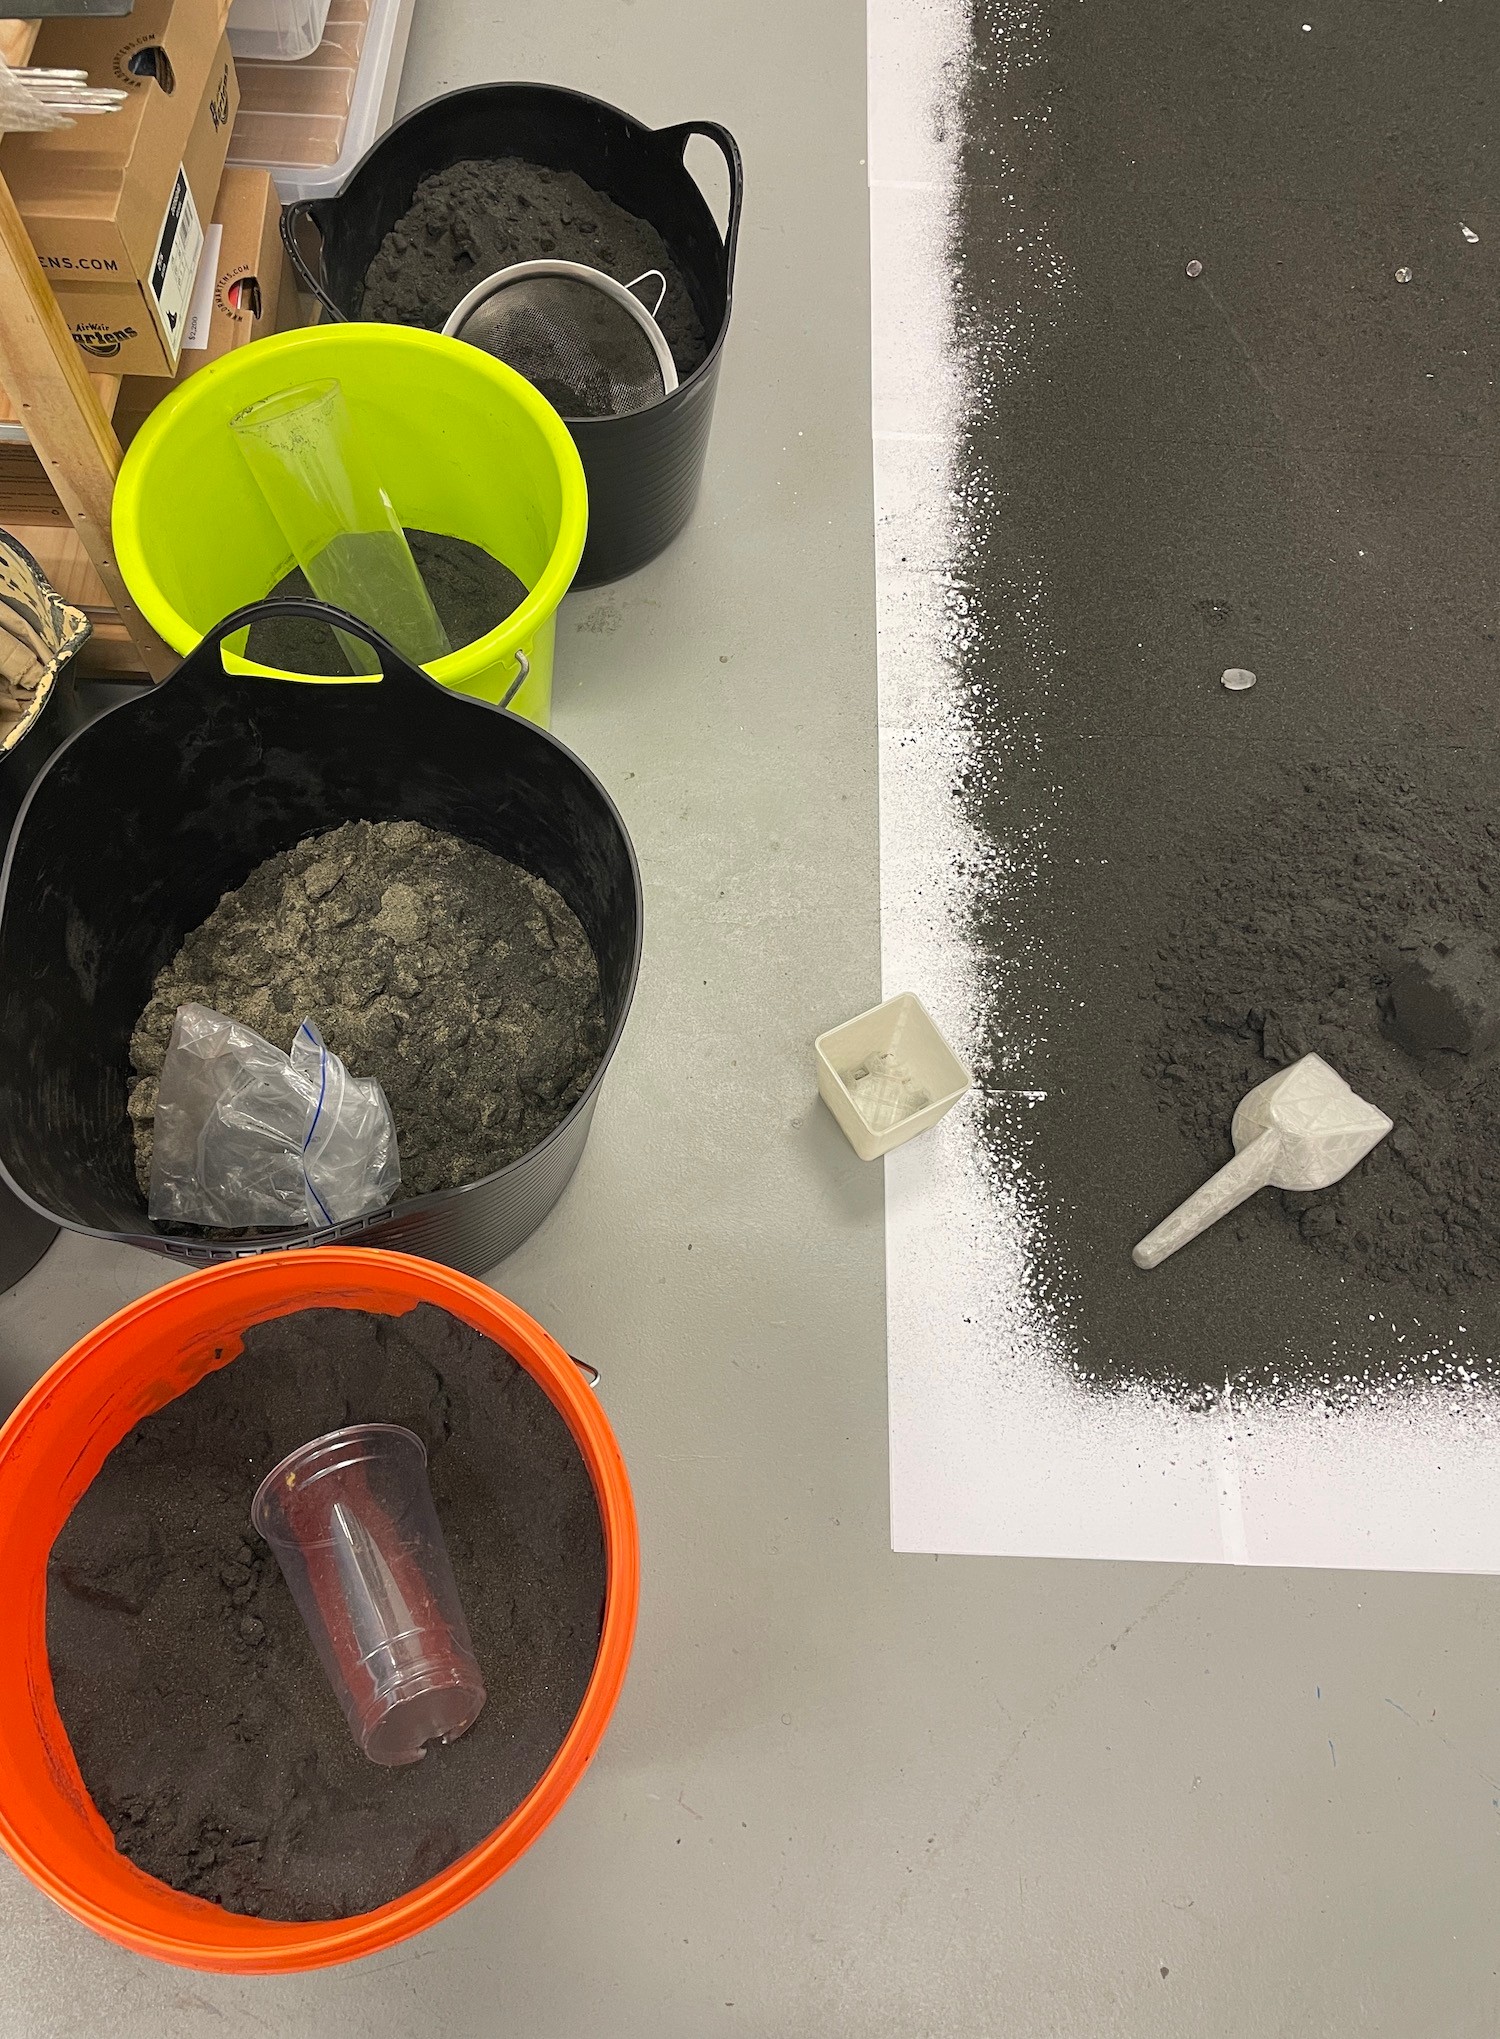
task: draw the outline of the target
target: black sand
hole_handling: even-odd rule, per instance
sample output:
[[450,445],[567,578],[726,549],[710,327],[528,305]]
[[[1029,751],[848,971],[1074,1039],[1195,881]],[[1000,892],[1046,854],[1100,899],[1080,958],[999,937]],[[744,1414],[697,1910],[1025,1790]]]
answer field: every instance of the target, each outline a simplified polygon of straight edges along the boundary
[[1419,788],[1407,771],[1379,757],[1286,772],[1280,804],[1229,835],[1158,954],[1158,1028],[1144,1064],[1161,1106],[1197,1143],[1207,1172],[1228,1155],[1224,1105],[1305,1053],[1317,1052],[1395,1121],[1393,1132],[1359,1167],[1327,1191],[1267,1198],[1237,1221],[1240,1227],[1265,1222],[1281,1232],[1292,1219],[1305,1243],[1379,1283],[1462,1299],[1500,1275],[1500,963],[1486,919],[1500,895],[1500,823],[1446,789]]
[[548,170],[516,158],[462,161],[422,179],[411,207],[388,233],[366,273],[359,317],[439,330],[460,300],[486,276],[517,263],[549,257],[585,263],[624,283],[652,268],[667,277],[667,293],[656,316],[684,382],[706,357],[708,342],[685,280],[656,229],[593,190],[573,172]]
[[487,851],[413,822],[349,823],[266,861],[220,903],[159,976],[131,1043],[138,1179],[148,1189],[156,1085],[178,1004],[197,1002],[239,1019],[285,1051],[306,1014],[354,1074],[380,1080],[396,1121],[404,1198],[473,1182],[527,1153],[561,1121],[586,1086],[604,1050],[604,1021],[596,961],[578,919],[552,886]]
[[[248,1332],[243,1356],[140,1425],[113,1453],[56,1540],[49,1569],[48,1644],[57,1703],[89,1790],[125,1854],[147,1873],[241,1913],[312,1921],[372,1909],[424,1881],[491,1833],[540,1777],[576,1716],[597,1653],[606,1580],[602,1536],[591,1481],[565,1424],[530,1377],[494,1343],[425,1304],[401,1319],[330,1310],[305,1311]],[[437,1509],[488,1697],[468,1734],[405,1768],[381,1769],[359,1752],[273,1557],[249,1526],[249,1506],[262,1475],[300,1442],[360,1419],[399,1422],[424,1439]]]
[[[1439,1064],[1401,1063],[1385,1033],[1390,948],[1406,914],[1500,937],[1489,834],[1499,820],[1496,771],[1497,217],[1477,163],[1489,130],[1500,17],[1474,0],[1418,11],[1389,0],[1313,22],[1250,7],[1045,4],[1013,28],[976,5],[957,239],[961,335],[974,367],[958,498],[970,507],[965,680],[983,762],[959,796],[997,850],[1023,844],[1023,877],[996,889],[974,931],[995,959],[987,1083],[1048,1093],[1038,1109],[994,1100],[996,1158],[1038,1186],[1043,1291],[1089,1379],[1204,1385],[1375,1382],[1461,1365],[1492,1379],[1500,1346],[1491,1221],[1490,1075],[1470,1059],[1449,1091]],[[1332,1205],[1349,1249],[1271,1193],[1152,1274],[1131,1267],[1129,1246],[1224,1157],[1239,1090],[1302,1046],[1318,1049],[1409,1127]],[[1375,887],[1372,860],[1395,844],[1407,866]],[[1220,688],[1229,665],[1258,673],[1250,693]]]
[[[481,547],[467,541],[408,527],[404,533],[452,650],[457,651],[491,631],[525,601],[528,591],[519,577]],[[260,620],[251,626],[246,649],[249,658],[282,671],[332,675],[348,674],[350,667],[332,631],[311,619],[291,617]],[[306,599],[313,593],[301,569],[295,567],[269,590],[268,599]]]

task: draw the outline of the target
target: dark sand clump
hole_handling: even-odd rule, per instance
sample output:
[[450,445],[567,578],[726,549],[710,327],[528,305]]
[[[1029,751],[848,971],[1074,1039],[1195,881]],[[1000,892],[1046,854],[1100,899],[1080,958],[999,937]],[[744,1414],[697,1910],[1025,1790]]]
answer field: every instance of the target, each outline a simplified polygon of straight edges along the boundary
[[132,1038],[130,1114],[135,1128],[138,1180],[148,1189],[157,1081],[178,1005],[197,1002],[239,1019],[284,1051],[308,1015],[353,1074],[379,1079],[395,1114],[404,1197],[476,1181],[530,1151],[558,1124],[585,1088],[604,1050],[604,1023],[597,965],[580,922],[553,887],[491,852],[410,821],[359,822],[303,841],[259,866],[190,936],[159,976]]
[[[123,1853],[146,1873],[234,1911],[281,1919],[322,1920],[375,1908],[427,1879],[482,1840],[523,1799],[557,1751],[580,1705],[598,1649],[606,1577],[600,1522],[588,1473],[561,1417],[531,1377],[494,1343],[442,1311],[424,1304],[401,1318],[309,1309],[248,1331],[242,1356],[142,1423],[115,1449],[59,1534],[49,1564],[48,1645],[56,1700],[86,1784]],[[488,1697],[469,1733],[402,1769],[375,1766],[358,1749],[272,1554],[248,1524],[259,1479],[292,1448],[349,1421],[399,1422],[425,1442],[434,1498]]]
[[550,257],[584,263],[625,284],[650,269],[659,269],[667,279],[666,295],[656,316],[683,381],[702,363],[708,350],[703,326],[684,279],[658,232],[568,171],[555,171],[510,158],[464,160],[422,179],[409,210],[390,229],[366,272],[359,317],[438,330],[468,291],[490,274],[517,263]]
[[1396,1122],[1392,1134],[1342,1182],[1317,1194],[1273,1193],[1285,1223],[1309,1246],[1384,1282],[1403,1282],[1427,1294],[1453,1290],[1500,1275],[1500,988],[1500,824],[1413,769],[1372,760],[1286,772],[1284,800],[1268,818],[1241,822],[1189,889],[1176,926],[1159,953],[1158,1012],[1147,1052],[1147,1073],[1159,1082],[1161,1108],[1179,1119],[1211,1166],[1228,1159],[1232,1111],[1246,1089],[1313,1051]]
[[[488,634],[526,600],[529,591],[517,575],[481,547],[464,540],[408,527],[404,533],[452,650],[456,651]],[[284,671],[329,675],[346,675],[351,668],[332,631],[321,623],[300,617],[262,619],[250,627],[246,655],[257,662]],[[300,567],[295,567],[268,591],[267,599],[306,599],[314,593]]]

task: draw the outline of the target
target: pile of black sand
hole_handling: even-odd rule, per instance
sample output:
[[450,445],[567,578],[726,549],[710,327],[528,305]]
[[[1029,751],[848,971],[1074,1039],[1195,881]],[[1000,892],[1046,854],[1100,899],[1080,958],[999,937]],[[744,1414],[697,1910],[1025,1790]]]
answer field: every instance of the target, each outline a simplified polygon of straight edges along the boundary
[[579,921],[554,888],[500,856],[412,821],[359,822],[305,840],[260,865],[188,938],[159,976],[132,1037],[130,1113],[135,1131],[138,1180],[148,1192],[158,1078],[178,1005],[194,1001],[236,1018],[288,1052],[302,1018],[309,1015],[353,1074],[380,1080],[396,1120],[404,1198],[475,1181],[527,1153],[557,1125],[585,1088],[603,1053],[605,1028],[596,961]]
[[[487,634],[524,602],[529,591],[519,577],[480,546],[464,540],[409,527],[404,533],[452,650],[457,651]],[[351,669],[332,631],[317,621],[293,617],[260,620],[251,626],[246,649],[250,659],[282,671],[345,676]],[[269,591],[268,599],[306,599],[314,593],[301,569],[295,567]]]
[[[424,1304],[402,1318],[310,1309],[248,1331],[242,1356],[142,1423],[115,1449],[59,1534],[49,1564],[48,1645],[57,1703],[87,1786],[123,1853],[150,1875],[236,1912],[318,1921],[375,1908],[426,1880],[492,1832],[538,1780],[573,1722],[597,1655],[606,1578],[601,1530],[590,1478],[564,1422],[531,1377],[494,1343],[439,1309]],[[249,1527],[249,1506],[263,1473],[303,1441],[359,1419],[402,1423],[426,1443],[434,1498],[488,1696],[468,1734],[399,1770],[373,1765],[358,1749],[272,1554]]]
[[683,382],[704,361],[708,349],[703,327],[682,274],[657,230],[594,190],[573,172],[550,170],[514,157],[462,160],[421,180],[410,208],[390,229],[366,272],[359,317],[438,330],[468,291],[490,274],[517,263],[551,257],[587,264],[624,283],[653,268],[667,278],[667,292],[656,316]]
[[1430,1293],[1461,1291],[1500,1273],[1500,822],[1425,775],[1373,759],[1286,771],[1285,799],[1265,820],[1237,819],[1213,863],[1195,873],[1175,928],[1158,955],[1147,1073],[1160,1081],[1160,1102],[1198,1142],[1207,1168],[1228,1159],[1232,1111],[1245,1091],[1307,1052],[1315,1052],[1396,1123],[1392,1134],[1339,1185],[1313,1195],[1279,1194],[1286,1221],[1314,1251],[1335,1255],[1365,1274]]

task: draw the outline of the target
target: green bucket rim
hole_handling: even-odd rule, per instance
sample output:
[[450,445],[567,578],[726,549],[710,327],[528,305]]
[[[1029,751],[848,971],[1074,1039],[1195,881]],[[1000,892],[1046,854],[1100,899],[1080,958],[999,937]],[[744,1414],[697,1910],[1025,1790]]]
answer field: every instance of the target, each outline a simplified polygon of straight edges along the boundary
[[[558,535],[544,568],[525,601],[490,632],[422,669],[441,684],[460,687],[526,643],[555,614],[577,571],[587,533],[587,485],[577,448],[564,420],[536,389],[507,364],[463,342],[416,328],[367,322],[297,329],[256,341],[199,370],[152,411],[127,450],[116,481],[112,507],[112,536],[121,577],[144,617],[172,649],[185,656],[201,642],[205,633],[182,616],[165,596],[148,565],[142,543],[141,479],[160,440],[183,410],[203,404],[219,382],[238,375],[250,354],[264,365],[270,349],[289,356],[312,354],[330,341],[341,348],[406,348],[421,353],[461,351],[467,371],[494,384],[537,423],[556,461],[563,500]],[[299,674],[226,653],[226,662],[235,672],[297,683],[361,684],[368,676]],[[311,361],[293,371],[293,379],[305,381],[314,370]]]

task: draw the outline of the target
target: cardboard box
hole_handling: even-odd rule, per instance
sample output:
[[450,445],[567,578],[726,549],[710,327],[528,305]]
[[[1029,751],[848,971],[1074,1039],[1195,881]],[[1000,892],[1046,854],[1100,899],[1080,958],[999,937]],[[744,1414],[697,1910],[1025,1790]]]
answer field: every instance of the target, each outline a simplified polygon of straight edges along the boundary
[[83,66],[94,82],[122,82],[132,95],[120,112],[45,135],[9,136],[0,146],[0,164],[45,272],[84,351],[113,367],[171,375],[181,348],[181,329],[202,246],[202,220],[208,217],[227,151],[239,90],[217,0],[137,0],[133,14],[116,21],[54,20],[43,26],[34,61]]
[[126,281],[94,280],[46,269],[60,308],[80,348],[99,366],[121,374],[174,375],[179,361],[191,296],[206,239],[202,221],[210,214],[228,141],[214,106],[226,80],[232,84],[233,70],[226,40],[220,47],[214,92],[200,103],[196,120],[172,180],[147,271]]
[[267,172],[231,167],[225,171],[189,309],[180,364],[173,383],[130,374],[122,384],[113,418],[122,441],[127,443],[151,409],[172,389],[200,368],[245,344],[300,323],[301,315],[295,284],[279,235],[281,200]]
[[277,187],[268,172],[230,166],[224,171],[190,312],[177,380],[247,343],[300,322],[296,283],[280,236],[281,203]]

